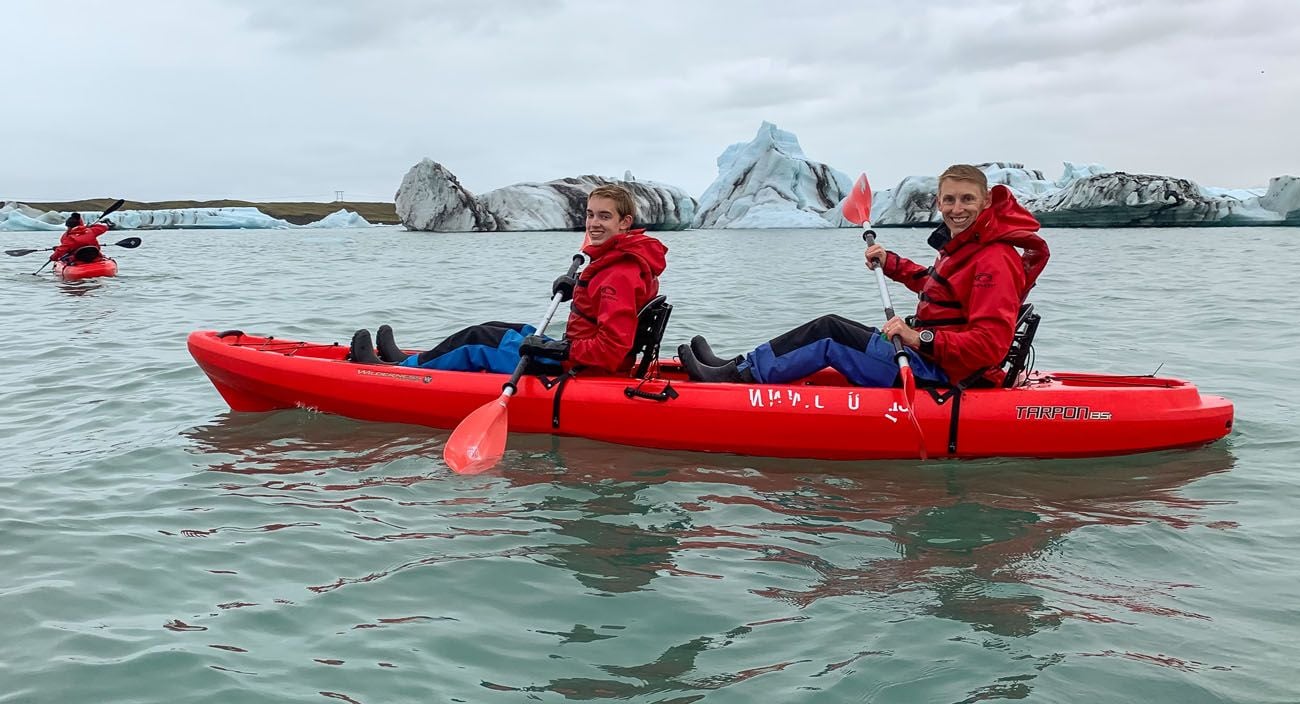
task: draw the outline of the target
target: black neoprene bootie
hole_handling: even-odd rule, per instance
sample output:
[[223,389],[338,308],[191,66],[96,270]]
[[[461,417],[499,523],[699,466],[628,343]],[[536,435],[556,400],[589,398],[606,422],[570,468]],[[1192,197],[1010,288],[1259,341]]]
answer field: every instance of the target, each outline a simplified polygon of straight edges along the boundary
[[721,383],[741,383],[747,381],[746,377],[737,368],[736,361],[726,361],[722,366],[713,366],[705,364],[697,359],[689,345],[683,344],[678,347],[678,356],[691,381]]
[[377,328],[375,340],[379,358],[385,362],[397,364],[403,361],[409,356],[396,344],[392,328],[385,324]]
[[725,366],[728,362],[733,362],[737,364],[744,360],[743,356],[738,355],[734,357],[725,359],[716,355],[707,341],[703,336],[697,335],[692,338],[690,342],[690,348],[696,359],[705,364],[710,366],[719,367]]
[[351,362],[366,364],[384,364],[382,360],[376,355],[369,331],[365,329],[360,329],[355,332],[352,338],[348,358]]

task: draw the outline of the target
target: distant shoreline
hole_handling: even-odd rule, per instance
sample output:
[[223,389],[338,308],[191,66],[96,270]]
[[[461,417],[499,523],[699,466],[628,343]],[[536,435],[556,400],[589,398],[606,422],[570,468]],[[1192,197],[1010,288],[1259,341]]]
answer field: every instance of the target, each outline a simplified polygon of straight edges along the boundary
[[[181,200],[150,202],[126,201],[122,210],[158,210],[196,208],[253,207],[267,215],[298,225],[308,224],[319,220],[341,209],[352,210],[373,224],[401,224],[395,210],[395,204],[390,202],[357,202],[345,201],[323,202],[254,202],[228,199],[203,201]],[[38,202],[16,201],[36,209],[48,211],[78,211],[87,213],[100,212],[116,201],[110,197],[60,202]]]

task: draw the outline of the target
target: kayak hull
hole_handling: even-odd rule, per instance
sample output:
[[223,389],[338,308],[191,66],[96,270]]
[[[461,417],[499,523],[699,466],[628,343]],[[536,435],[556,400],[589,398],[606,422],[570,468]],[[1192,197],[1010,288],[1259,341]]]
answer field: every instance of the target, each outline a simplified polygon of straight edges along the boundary
[[103,277],[112,277],[116,275],[118,270],[117,262],[113,259],[106,257],[90,263],[79,263],[67,264],[56,261],[54,265],[54,273],[60,278],[67,281],[72,281]]
[[[828,369],[794,385],[710,384],[688,381],[677,364],[665,360],[654,380],[577,375],[562,386],[548,389],[538,377],[523,377],[507,409],[511,432],[550,433],[644,447],[778,457],[843,460],[916,458],[919,454],[917,434],[908,418],[901,389],[856,388]],[[1227,436],[1233,424],[1233,405],[1225,398],[1201,394],[1191,383],[1170,378],[1053,372],[1034,374],[1027,385],[1013,389],[975,389],[944,399],[942,389],[917,391],[915,409],[929,457],[1079,457],[1116,455],[1202,445]],[[500,396],[506,375],[474,372],[452,372],[346,362],[346,347],[207,330],[189,334],[190,353],[234,411],[304,408],[369,421],[409,423],[452,430],[472,411]],[[659,399],[643,397],[661,394],[669,385],[674,393]]]

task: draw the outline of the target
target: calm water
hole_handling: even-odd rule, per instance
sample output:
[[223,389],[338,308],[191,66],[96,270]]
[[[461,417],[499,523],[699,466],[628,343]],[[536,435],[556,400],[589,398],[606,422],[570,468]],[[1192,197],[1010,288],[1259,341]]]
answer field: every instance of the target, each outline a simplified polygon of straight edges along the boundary
[[[6,329],[0,341],[0,702],[524,702],[528,701],[731,702],[1300,702],[1300,550],[1297,418],[1300,348],[1293,292],[1300,286],[1300,229],[1048,231],[1055,256],[1033,298],[1042,314],[1037,368],[1173,374],[1237,402],[1237,429],[1211,448],[1104,460],[862,463],[801,462],[649,451],[546,436],[514,436],[499,473],[470,478],[452,475],[439,458],[448,433],[413,426],[370,424],[301,412],[232,414],[185,351],[185,334],[196,328],[227,328],[346,343],[355,327],[392,323],[405,347],[423,347],[465,324],[493,318],[536,322],[581,236],[573,233],[427,234],[383,228],[339,231],[148,232],[141,249],[119,252],[119,278],[71,285],[31,276],[40,255],[0,262]],[[676,306],[667,337],[673,344],[705,331],[723,352],[738,352],[817,314],[834,312],[878,323],[881,309],[854,230],[666,233],[670,265],[662,285]],[[922,231],[884,230],[888,246],[929,260]],[[47,246],[41,234],[4,233],[4,248]],[[900,310],[912,304],[895,285]]]

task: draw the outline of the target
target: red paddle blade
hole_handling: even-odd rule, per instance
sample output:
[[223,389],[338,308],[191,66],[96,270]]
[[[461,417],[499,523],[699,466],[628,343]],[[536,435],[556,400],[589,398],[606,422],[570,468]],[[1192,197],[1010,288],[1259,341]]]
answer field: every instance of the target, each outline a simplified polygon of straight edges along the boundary
[[504,395],[477,409],[463,420],[452,433],[444,449],[444,461],[457,474],[478,474],[495,466],[503,456],[508,432],[507,403],[509,396]]
[[842,213],[847,220],[858,225],[864,225],[869,223],[872,203],[872,193],[865,172],[858,177],[842,205]]
[[900,370],[904,393],[908,409],[908,415],[917,437],[920,460],[927,460],[927,454],[923,431],[915,414],[914,404],[916,391],[914,375],[910,367],[904,365]]

